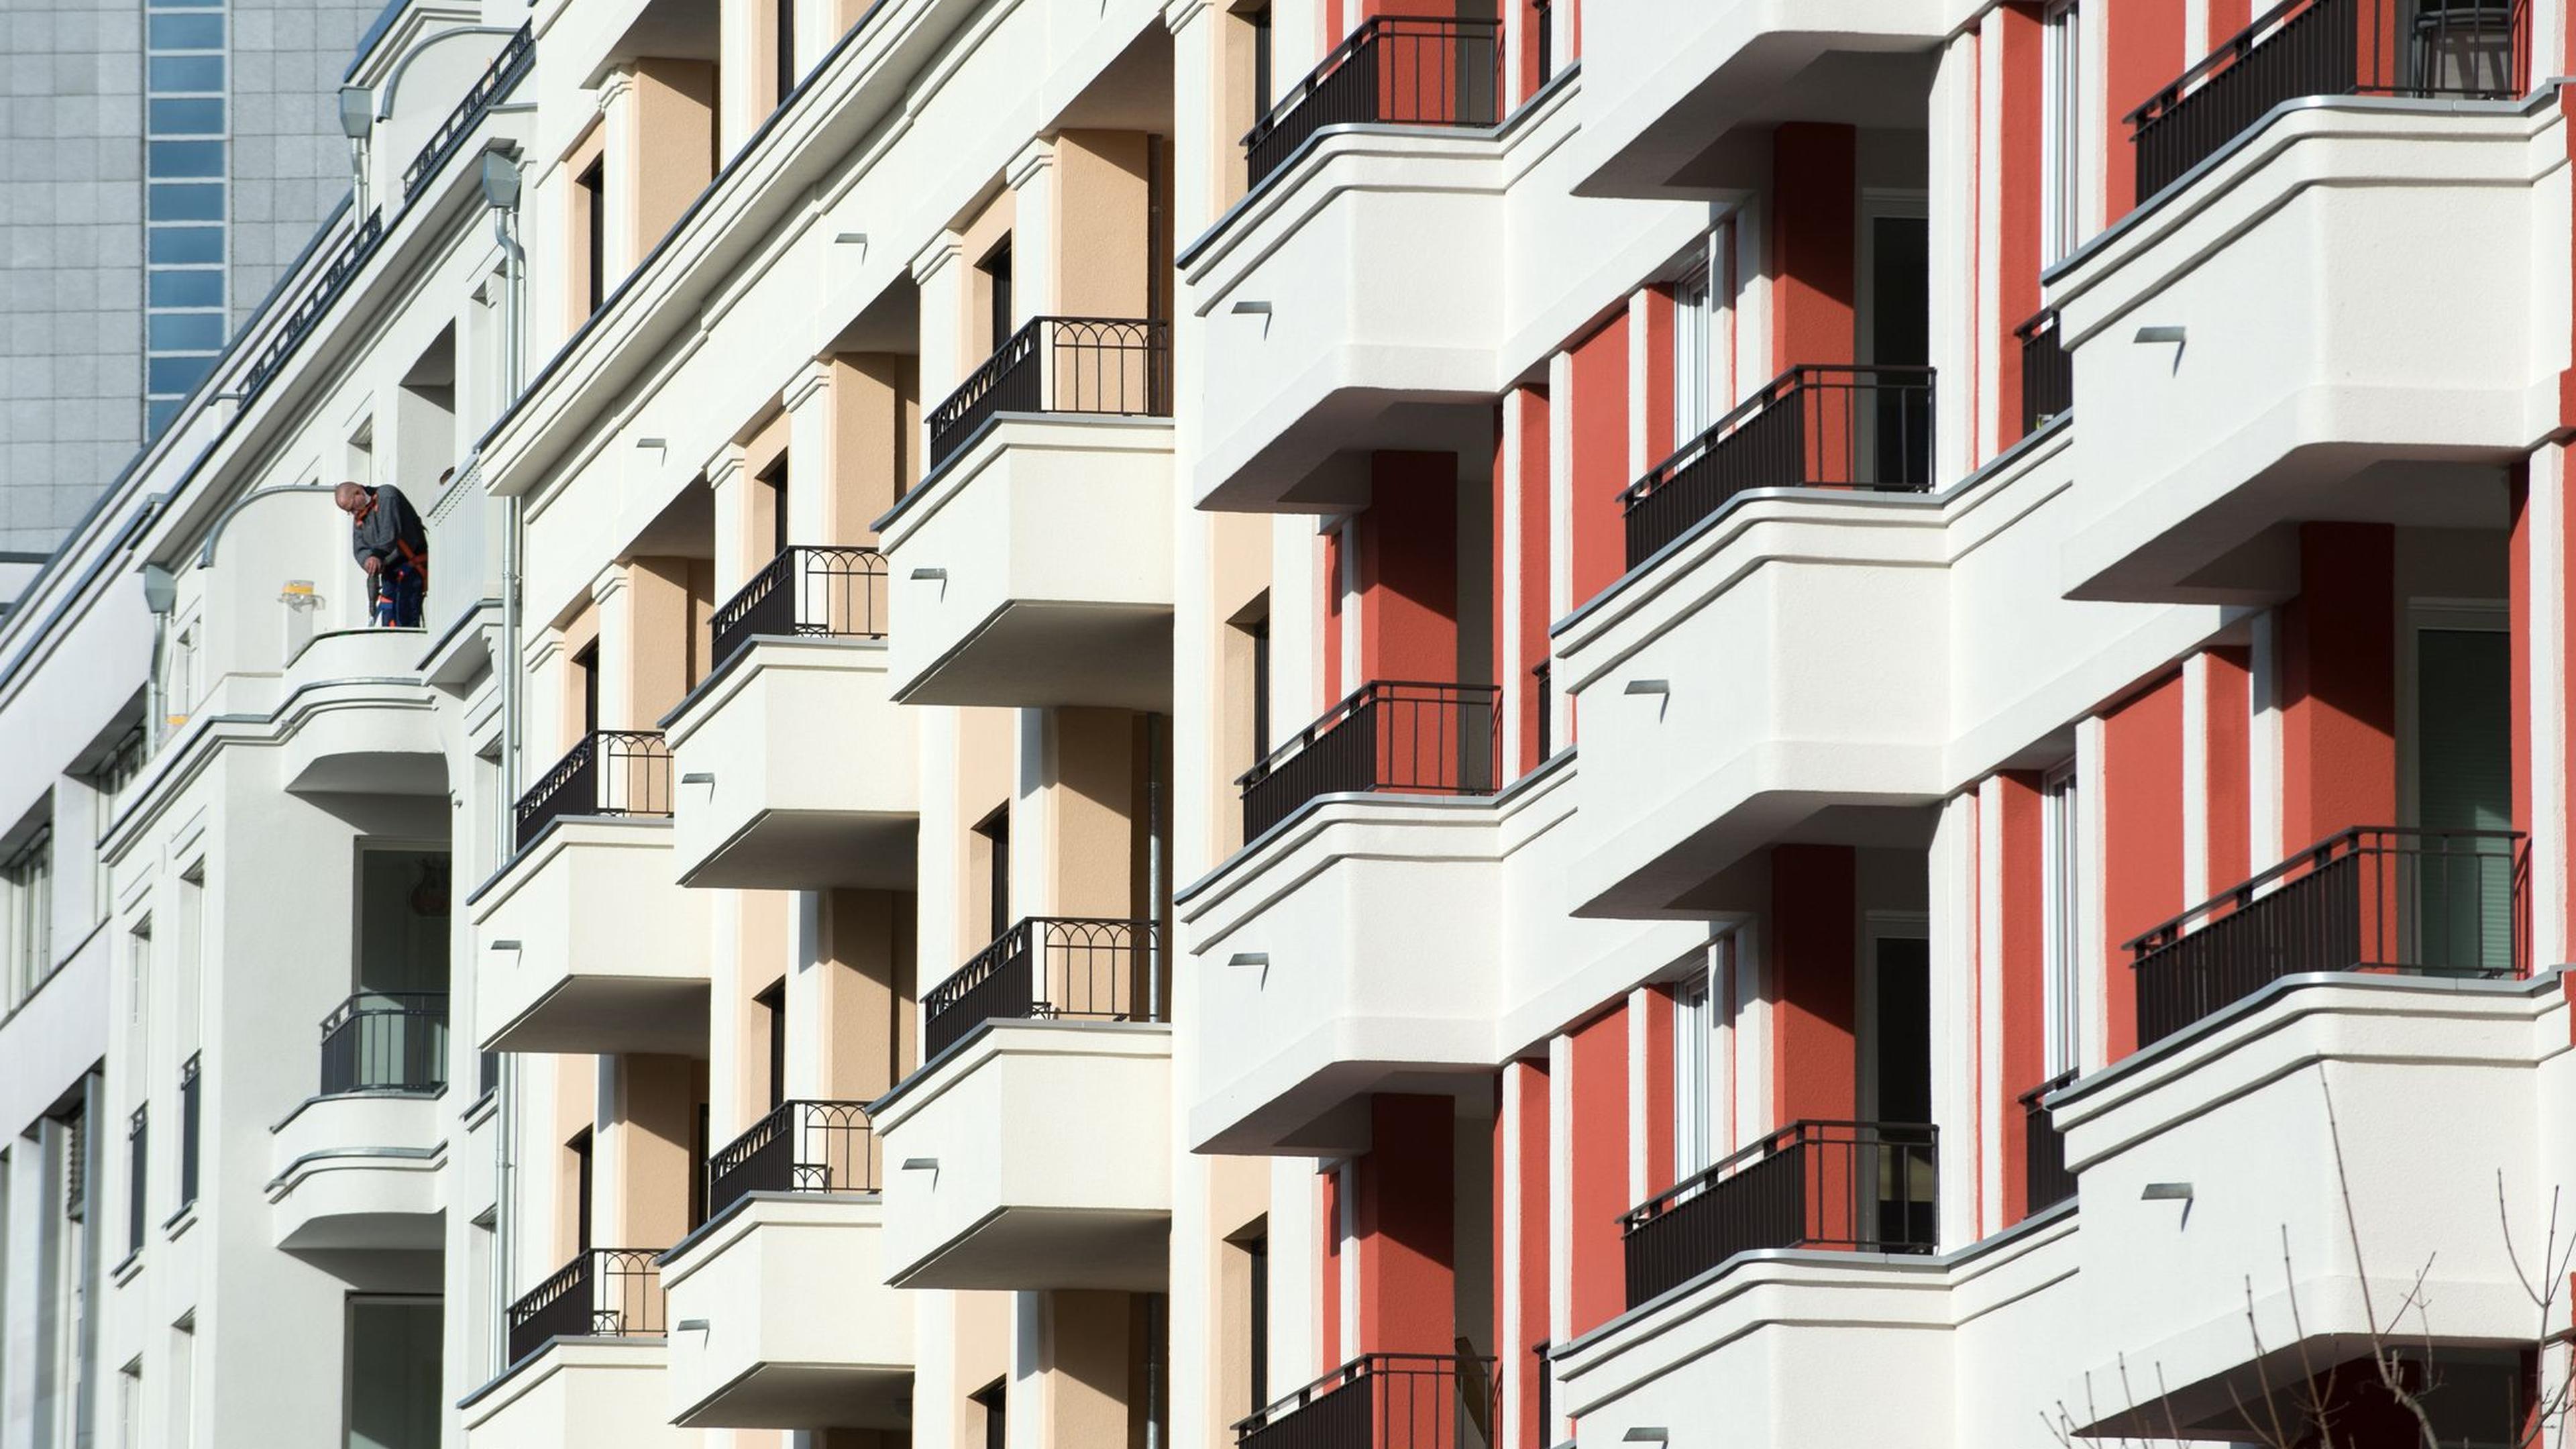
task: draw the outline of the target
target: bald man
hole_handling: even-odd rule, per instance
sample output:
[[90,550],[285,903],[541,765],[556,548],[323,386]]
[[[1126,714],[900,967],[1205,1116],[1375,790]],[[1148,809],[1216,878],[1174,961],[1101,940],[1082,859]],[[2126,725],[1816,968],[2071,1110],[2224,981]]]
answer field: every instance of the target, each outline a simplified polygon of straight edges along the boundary
[[335,504],[353,519],[353,555],[369,578],[371,622],[385,626],[411,628],[420,626],[426,586],[427,542],[421,519],[398,489],[391,486],[370,488],[344,481],[334,490]]

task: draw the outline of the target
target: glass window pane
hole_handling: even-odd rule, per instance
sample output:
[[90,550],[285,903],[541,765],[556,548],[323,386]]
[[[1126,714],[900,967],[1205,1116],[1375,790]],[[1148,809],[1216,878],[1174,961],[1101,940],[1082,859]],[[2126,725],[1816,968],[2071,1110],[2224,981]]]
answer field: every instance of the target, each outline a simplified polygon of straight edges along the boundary
[[223,175],[223,143],[216,141],[150,142],[147,149],[149,173],[153,178],[196,177],[219,177]]
[[147,434],[158,435],[176,414],[184,399],[178,398],[157,399],[147,403],[146,424]]
[[224,218],[225,188],[222,183],[160,183],[149,186],[149,219],[156,221],[220,221]]
[[147,370],[147,392],[154,394],[184,393],[194,388],[205,376],[217,358],[212,355],[156,356],[149,359]]
[[221,313],[183,313],[155,312],[148,319],[148,346],[155,351],[219,351],[224,342],[225,318]]
[[199,56],[153,56],[148,63],[148,88],[155,93],[221,91],[224,84],[224,60],[220,55]]
[[156,50],[220,50],[223,46],[222,16],[218,14],[155,14],[149,20],[149,47]]
[[148,304],[154,307],[217,307],[223,305],[223,273],[215,270],[176,271],[155,270],[149,273],[147,290]]
[[157,99],[150,101],[148,109],[150,131],[156,135],[218,135],[224,130],[223,101],[215,98],[194,98],[190,99]]
[[193,226],[177,227],[155,226],[148,230],[147,262],[158,264],[192,264],[221,263],[224,251],[224,229],[219,226]]

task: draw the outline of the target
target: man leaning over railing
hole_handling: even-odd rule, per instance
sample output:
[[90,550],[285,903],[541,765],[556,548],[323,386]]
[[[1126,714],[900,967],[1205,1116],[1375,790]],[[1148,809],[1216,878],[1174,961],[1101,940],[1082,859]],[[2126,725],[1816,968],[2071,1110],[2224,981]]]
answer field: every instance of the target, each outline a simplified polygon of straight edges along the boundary
[[399,490],[389,485],[372,488],[345,481],[334,490],[335,504],[353,519],[353,555],[369,578],[369,624],[378,627],[420,627],[425,597],[428,559],[426,533],[418,514]]

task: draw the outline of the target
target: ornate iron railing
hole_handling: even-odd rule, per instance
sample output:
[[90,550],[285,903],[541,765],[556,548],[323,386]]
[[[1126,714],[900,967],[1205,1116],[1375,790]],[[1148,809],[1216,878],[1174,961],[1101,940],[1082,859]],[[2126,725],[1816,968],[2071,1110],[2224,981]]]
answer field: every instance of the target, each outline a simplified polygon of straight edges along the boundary
[[360,992],[349,997],[322,1020],[320,1093],[327,1096],[360,1091],[431,1091],[445,1085],[448,1041],[448,994],[443,992]]
[[881,1152],[863,1103],[844,1101],[786,1101],[708,1159],[706,1213],[711,1220],[750,1192],[872,1192],[880,1188]]
[[1937,1244],[1937,1131],[1932,1125],[1800,1120],[1793,1123],[1623,1215],[1628,1305],[1636,1307],[1746,1251],[1806,1247],[1897,1253],[1931,1253]]
[[1484,1355],[1364,1354],[1235,1424],[1238,1449],[1457,1449],[1496,1442],[1500,1383],[1495,1360]]
[[1046,413],[1169,417],[1172,407],[1170,331],[1167,321],[1043,316],[1030,322],[1008,340],[933,411],[928,421],[930,466],[941,467],[996,413]]
[[670,756],[659,731],[600,731],[588,735],[520,797],[516,807],[516,846],[523,851],[554,820],[568,816],[661,816],[671,814]]
[[2224,42],[2126,116],[2135,149],[2135,199],[2143,204],[2284,102],[2312,96],[2368,95],[2501,100],[2523,93],[2530,31],[2522,0],[2284,0]]
[[710,656],[719,669],[754,637],[785,636],[884,638],[886,633],[888,566],[883,554],[866,547],[789,546],[764,567],[710,618]]
[[1311,800],[1328,793],[1361,791],[1483,796],[1499,789],[1499,690],[1494,687],[1375,680],[1362,686],[1240,778],[1246,840],[1254,840]]
[[405,202],[410,203],[433,180],[487,111],[513,88],[533,67],[533,25],[523,25],[506,43],[405,169],[401,180]]
[[1769,382],[1655,469],[1623,491],[1627,566],[1635,568],[1741,493],[1760,488],[1811,487],[1921,492],[1932,486],[1934,370],[1915,366],[1794,366]]
[[2179,1031],[2284,977],[2302,973],[2346,971],[2492,979],[2524,974],[2525,856],[2520,832],[2359,827],[2338,833],[2125,943],[2135,971],[2138,1038],[2143,1046]]
[[590,1249],[583,1252],[509,1307],[506,1314],[507,1353],[511,1364],[522,1361],[556,1338],[657,1336],[664,1332],[664,1302],[656,1262],[660,1249]]
[[991,1019],[1092,1019],[1114,1021],[1167,1021],[1168,994],[1162,987],[1156,925],[1146,920],[1024,918],[924,996],[924,1059],[933,1058]]
[[[1381,15],[1367,19],[1261,118],[1244,138],[1250,187],[1259,187],[1321,129],[1338,124],[1372,123],[1481,128],[1499,124],[1503,103],[1501,26],[1496,20]],[[1541,67],[1553,58],[1542,50]]]
[[352,231],[317,282],[294,307],[250,368],[244,373],[241,389],[244,407],[264,389],[354,279],[383,238],[383,217],[380,209],[372,212]]

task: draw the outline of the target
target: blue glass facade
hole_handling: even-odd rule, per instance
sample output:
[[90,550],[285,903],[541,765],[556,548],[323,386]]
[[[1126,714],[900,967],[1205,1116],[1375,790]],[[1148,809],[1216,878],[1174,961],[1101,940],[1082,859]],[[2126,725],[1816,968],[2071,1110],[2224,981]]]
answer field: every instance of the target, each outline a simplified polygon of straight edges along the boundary
[[225,340],[227,235],[227,17],[220,0],[147,0],[145,31],[146,212],[145,434],[158,433],[212,366]]

